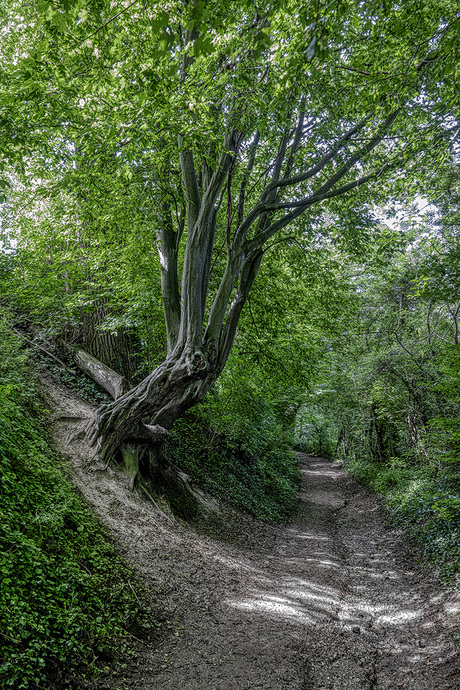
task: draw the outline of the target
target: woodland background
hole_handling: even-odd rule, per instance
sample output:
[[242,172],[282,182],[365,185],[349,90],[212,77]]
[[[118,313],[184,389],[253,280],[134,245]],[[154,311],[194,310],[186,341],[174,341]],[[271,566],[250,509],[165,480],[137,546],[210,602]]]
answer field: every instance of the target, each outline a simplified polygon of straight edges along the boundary
[[[318,173],[322,185],[343,169],[343,189],[317,201],[264,243],[262,263],[243,307],[229,361],[205,397],[174,422],[163,456],[187,473],[204,489],[265,521],[287,521],[295,505],[300,474],[291,448],[345,462],[347,470],[381,494],[398,522],[415,536],[442,576],[454,583],[460,563],[460,289],[459,46],[460,20],[455,2],[317,3],[179,3],[33,2],[21,4],[8,0],[1,11],[0,120],[1,307],[0,430],[4,556],[3,561],[0,680],[8,687],[40,687],[63,668],[83,674],[94,668],[113,636],[120,640],[134,622],[148,634],[148,615],[122,582],[131,576],[62,474],[45,429],[35,378],[41,365],[96,404],[109,403],[107,394],[77,373],[71,374],[44,353],[43,348],[73,367],[72,351],[82,347],[137,386],[166,359],[169,352],[161,258],[161,230],[170,215],[184,239],[176,254],[179,277],[184,273],[193,229],[186,171],[179,161],[190,154],[214,167],[226,133],[234,127],[243,142],[221,188],[204,313],[208,314],[231,257],[229,233],[237,234],[234,206],[243,186],[247,206],[273,178],[283,136],[297,158],[296,175],[333,153]],[[251,239],[279,217],[282,203],[290,212],[306,198],[318,200],[303,180],[275,199]],[[360,126],[340,149],[333,148],[357,122]],[[300,115],[306,119],[297,145],[294,137]],[[249,166],[257,135],[260,157]],[[27,562],[23,579],[13,576]]]

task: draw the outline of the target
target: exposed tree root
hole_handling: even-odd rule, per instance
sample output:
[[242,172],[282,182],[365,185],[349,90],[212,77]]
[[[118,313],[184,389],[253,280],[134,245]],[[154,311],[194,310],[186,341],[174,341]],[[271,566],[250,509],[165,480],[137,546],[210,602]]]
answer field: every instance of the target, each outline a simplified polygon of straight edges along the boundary
[[166,503],[169,507],[172,514],[180,518],[188,520],[205,516],[218,510],[217,504],[208,498],[206,494],[193,485],[192,480],[176,466],[166,461],[161,452],[162,443],[149,447],[129,443],[122,446],[120,450],[124,468],[130,478],[130,486],[131,490],[137,489],[142,493],[162,512],[159,503]]
[[[134,389],[121,394],[124,383],[118,374],[85,353],[78,353],[82,355],[77,360],[85,371],[114,397],[114,402],[100,407],[83,429],[79,429],[69,442],[80,440],[84,434],[94,450],[91,461],[99,460],[106,470],[110,464],[122,464],[130,480],[130,489],[140,491],[162,512],[158,504],[166,502],[173,515],[183,519],[192,519],[218,511],[217,505],[192,484],[191,479],[163,457],[162,447],[169,435],[169,430],[156,421],[158,417],[169,422],[175,418],[194,401],[201,398],[209,387],[209,380],[202,376],[202,358],[192,358],[187,355],[180,361],[170,361],[167,366],[161,366]],[[153,419],[153,423],[148,423],[147,419]]]
[[78,350],[74,355],[74,359],[76,363],[83,372],[88,375],[110,394],[114,399],[118,398],[129,390],[131,386],[127,379],[116,372],[98,360],[93,356],[82,350]]

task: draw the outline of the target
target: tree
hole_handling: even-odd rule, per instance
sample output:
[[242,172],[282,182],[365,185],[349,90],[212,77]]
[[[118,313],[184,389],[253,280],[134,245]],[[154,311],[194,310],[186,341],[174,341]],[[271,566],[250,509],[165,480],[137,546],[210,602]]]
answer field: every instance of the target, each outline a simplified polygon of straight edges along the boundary
[[[229,4],[208,1],[139,7],[135,2],[116,11],[104,3],[84,3],[57,10],[47,1],[29,15],[28,33],[37,46],[34,54],[20,60],[15,74],[33,73],[34,87],[22,88],[22,97],[6,105],[9,112],[8,128],[40,149],[46,132],[57,131],[46,150],[49,158],[54,147],[81,157],[92,166],[92,176],[124,175],[130,181],[130,194],[149,200],[161,264],[161,282],[167,345],[166,359],[137,386],[113,402],[100,407],[88,433],[105,458],[129,441],[157,445],[176,419],[203,398],[222,371],[233,345],[241,312],[256,279],[264,254],[273,243],[314,232],[315,227],[348,216],[351,206],[395,192],[450,144],[453,88],[447,78],[455,68],[458,10],[448,1],[433,9],[428,2],[388,4],[385,12],[376,2],[357,6],[352,2],[298,4],[288,1],[255,7],[245,2],[231,3],[232,21],[228,21]],[[70,164],[64,177],[70,188],[78,181]],[[17,81],[5,71],[2,81],[16,90]],[[38,120],[36,110],[47,109],[48,121]],[[84,192],[97,204],[93,189]]]

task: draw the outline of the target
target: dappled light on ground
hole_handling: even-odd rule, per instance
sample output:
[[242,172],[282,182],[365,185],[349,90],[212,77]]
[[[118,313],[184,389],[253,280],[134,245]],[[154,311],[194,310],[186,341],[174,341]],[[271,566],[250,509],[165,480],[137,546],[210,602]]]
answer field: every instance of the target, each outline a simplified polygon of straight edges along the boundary
[[459,600],[434,586],[409,552],[399,531],[387,526],[376,499],[329,461],[302,455],[302,486],[297,514],[288,526],[267,526],[221,505],[224,516],[217,531],[207,536],[171,518],[133,492],[123,473],[90,466],[88,449],[75,433],[74,412],[83,419],[89,413],[80,399],[72,400],[70,392],[55,386],[48,392],[53,428],[59,447],[72,463],[75,483],[114,537],[119,549],[139,572],[152,596],[152,616],[162,620],[161,633],[150,640],[138,641],[136,656],[117,677],[94,679],[91,690],[159,690],[237,690],[245,688],[275,690],[458,690],[460,666],[456,649],[449,639],[453,614],[459,611]]
[[309,582],[298,580],[289,585],[287,580],[286,583],[277,583],[280,587],[278,595],[271,593],[253,592],[252,596],[243,600],[228,600],[229,605],[239,609],[265,612],[287,618],[294,618],[297,622],[307,624],[328,619],[339,620],[345,624],[363,624],[363,620],[376,627],[382,624],[402,625],[422,617],[422,612],[420,608],[402,607],[372,603],[365,599],[357,600],[354,605],[344,602],[338,591]]
[[[345,474],[332,464],[316,458],[307,458],[310,469],[303,469],[304,484],[297,523],[286,528],[285,533],[290,539],[277,543],[277,549],[266,559],[267,571],[252,582],[243,596],[231,596],[225,602],[230,608],[257,616],[263,619],[309,630],[326,627],[330,635],[338,637],[337,645],[343,645],[344,635],[374,649],[380,661],[382,649],[390,659],[398,658],[399,674],[404,670],[408,676],[399,680],[400,686],[417,689],[428,687],[430,682],[424,680],[428,667],[445,662],[442,650],[444,643],[437,633],[440,621],[433,618],[433,606],[443,606],[446,595],[440,592],[433,597],[424,597],[418,586],[420,577],[408,564],[395,545],[400,537],[394,530],[388,529],[381,522],[373,523],[374,502],[368,497],[352,502],[340,484],[350,483]],[[349,687],[400,687],[389,678],[383,662],[379,680],[378,662],[373,660],[374,669],[368,677],[374,679],[370,685],[362,678]],[[324,678],[319,667],[315,687],[340,687],[340,682]],[[459,605],[446,602],[444,612],[457,611]],[[421,639],[428,631],[434,636],[430,641]],[[458,686],[446,682],[445,688]]]
[[279,594],[254,592],[252,597],[238,601],[228,601],[229,605],[248,611],[258,611],[288,619],[295,619],[298,623],[310,624],[322,619],[332,610],[338,601],[338,593],[330,589],[295,579],[290,585],[286,582],[284,587],[280,587]]

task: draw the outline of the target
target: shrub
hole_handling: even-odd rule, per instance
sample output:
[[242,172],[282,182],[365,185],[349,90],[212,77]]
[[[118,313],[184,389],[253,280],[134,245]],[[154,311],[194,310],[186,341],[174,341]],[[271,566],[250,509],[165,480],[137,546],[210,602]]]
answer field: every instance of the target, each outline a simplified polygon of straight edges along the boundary
[[289,400],[272,400],[253,382],[233,380],[231,371],[208,396],[202,404],[197,406],[174,425],[171,436],[165,447],[166,456],[190,475],[204,489],[263,520],[274,522],[285,521],[296,504],[298,486],[300,479],[298,463],[292,450],[292,434],[290,426],[294,413],[290,414]]

